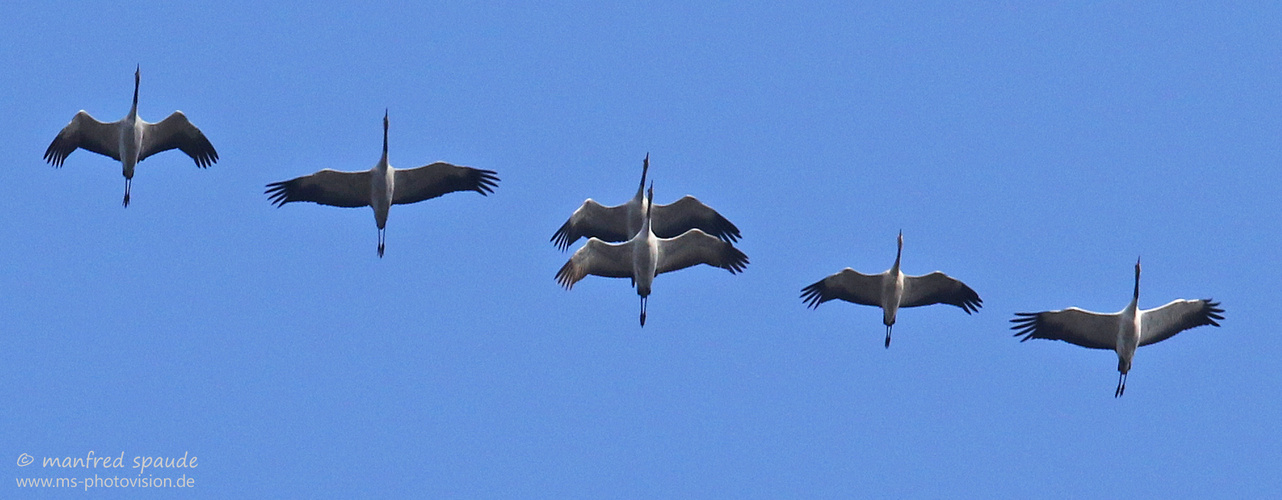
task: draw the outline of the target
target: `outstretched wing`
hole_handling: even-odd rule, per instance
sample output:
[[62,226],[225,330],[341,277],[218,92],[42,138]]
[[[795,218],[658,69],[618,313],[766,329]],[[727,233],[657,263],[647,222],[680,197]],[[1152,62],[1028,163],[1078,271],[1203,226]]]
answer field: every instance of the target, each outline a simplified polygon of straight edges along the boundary
[[550,240],[563,252],[574,242],[583,237],[595,237],[605,241],[616,242],[629,240],[633,235],[627,234],[627,205],[621,205],[606,207],[591,199],[587,199],[556,232]]
[[1104,314],[1087,311],[1074,307],[1062,310],[1034,313],[1016,313],[1017,317],[1011,320],[1016,336],[1024,335],[1020,342],[1034,338],[1060,340],[1084,347],[1098,349],[1115,349],[1120,317],[1118,313]]
[[77,113],[69,123],[59,133],[48,147],[42,158],[55,167],[61,167],[66,159],[75,149],[80,148],[120,161],[119,142],[120,142],[119,129],[117,123],[104,123],[95,119],[83,110]]
[[584,246],[577,250],[556,274],[556,281],[567,289],[571,289],[573,285],[588,275],[619,278],[626,277],[633,277],[633,268],[630,247],[626,244],[608,243],[596,238],[591,238]]
[[1224,309],[1217,307],[1221,304],[1210,299],[1196,300],[1185,300],[1179,299],[1154,309],[1140,311],[1141,317],[1141,336],[1139,345],[1143,346],[1159,342],[1169,338],[1182,331],[1204,325],[1220,326],[1215,320],[1223,320]]
[[361,207],[370,205],[371,193],[369,171],[355,172],[343,172],[326,169],[310,175],[300,177],[290,180],[268,184],[265,192],[273,203],[279,207],[290,202],[312,202],[324,205],[343,207]]
[[962,308],[968,315],[982,307],[982,301],[976,292],[960,281],[950,277],[941,272],[937,271],[923,276],[905,276],[904,289],[899,306],[903,308],[922,306],[934,304],[948,304]]
[[802,289],[801,299],[811,308],[817,308],[820,304],[835,299],[839,299],[857,304],[881,307],[880,299],[882,274],[874,275],[867,275],[856,271],[850,268],[846,268]]
[[688,195],[673,203],[665,205],[653,205],[652,229],[658,238],[672,238],[682,234],[690,229],[699,229],[724,241],[735,242],[740,238],[740,231],[736,226],[716,211],[704,204],[694,197]]
[[729,243],[718,239],[698,229],[691,229],[677,237],[667,239],[661,238],[657,239],[658,251],[658,258],[655,275],[682,269],[700,264],[706,264],[725,269],[734,274],[743,270],[749,262],[746,255]]
[[448,193],[460,191],[475,191],[483,195],[493,192],[499,180],[494,171],[454,165],[442,162],[437,162],[428,165],[411,169],[395,170],[393,204],[409,204],[441,196]]
[[218,161],[218,154],[210,142],[198,128],[191,124],[181,111],[176,111],[158,123],[146,125],[143,130],[142,144],[139,153],[139,162],[157,153],[173,149],[179,149],[193,159],[198,167],[205,168]]

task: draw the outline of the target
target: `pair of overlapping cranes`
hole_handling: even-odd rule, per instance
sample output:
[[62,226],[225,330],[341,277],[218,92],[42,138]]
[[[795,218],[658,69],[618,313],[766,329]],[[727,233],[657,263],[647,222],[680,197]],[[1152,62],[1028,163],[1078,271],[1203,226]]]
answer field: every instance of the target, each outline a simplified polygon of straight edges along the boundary
[[[701,264],[716,266],[737,274],[748,265],[748,257],[734,246],[741,234],[733,223],[690,195],[668,205],[653,205],[653,182],[647,191],[648,153],[643,162],[641,184],[635,196],[625,204],[608,207],[588,199],[552,237],[553,243],[563,251],[580,238],[590,238],[556,274],[556,280],[567,289],[588,275],[630,279],[641,299],[640,325],[645,325],[647,302],[655,276]],[[491,194],[499,181],[496,172],[439,162],[411,169],[394,169],[388,162],[388,117],[385,112],[382,158],[369,171],[343,172],[326,169],[313,174],[267,185],[266,193],[276,206],[302,201],[341,207],[373,207],[378,231],[378,256],[384,255],[386,223],[390,205],[415,203],[460,190]],[[1016,313],[1012,328],[1023,342],[1031,338],[1060,340],[1088,348],[1114,350],[1118,357],[1119,380],[1114,397],[1121,396],[1136,348],[1164,340],[1184,330],[1204,325],[1217,325],[1224,311],[1213,300],[1175,300],[1155,309],[1138,310],[1140,263],[1136,260],[1134,296],[1123,310],[1108,315],[1075,308],[1034,313]],[[157,153],[178,148],[204,169],[218,160],[218,154],[205,135],[178,110],[156,124],[139,119],[137,109],[140,69],[136,70],[133,104],[126,118],[110,123],[99,122],[82,109],[45,150],[44,159],[58,168],[77,147],[119,160],[126,180],[123,204],[129,206],[131,182],[137,163]],[[920,276],[907,276],[899,269],[904,239],[900,232],[895,263],[886,271],[872,276],[847,268],[802,289],[801,299],[812,308],[833,299],[882,308],[888,349],[898,309],[936,304],[955,305],[970,314],[983,305],[977,293],[965,284],[939,271]]]

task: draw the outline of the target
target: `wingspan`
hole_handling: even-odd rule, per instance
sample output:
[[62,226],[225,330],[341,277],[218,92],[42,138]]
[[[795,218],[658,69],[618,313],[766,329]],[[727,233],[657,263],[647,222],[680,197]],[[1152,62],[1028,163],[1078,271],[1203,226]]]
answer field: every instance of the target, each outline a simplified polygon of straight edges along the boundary
[[867,275],[856,271],[850,268],[846,268],[802,289],[801,299],[811,308],[817,308],[820,304],[835,299],[839,299],[857,304],[881,307],[880,292],[882,275]]
[[1223,315],[1224,309],[1217,307],[1221,304],[1210,299],[1196,300],[1181,300],[1176,300],[1154,309],[1140,311],[1141,317],[1141,336],[1139,345],[1143,346],[1159,342],[1169,338],[1182,331],[1204,325],[1221,326],[1215,321],[1224,319]]
[[152,124],[147,124],[144,128],[142,143],[139,153],[139,162],[157,153],[174,149],[179,149],[193,159],[198,167],[205,168],[218,161],[218,154],[210,142],[198,128],[191,124],[181,111],[176,111],[160,122]]
[[361,207],[370,205],[371,190],[369,172],[343,172],[327,169],[300,178],[268,184],[265,192],[273,203],[279,207],[290,202],[312,202],[324,205],[343,207]]
[[563,251],[580,238],[587,237],[595,237],[605,241],[616,242],[629,240],[633,235],[627,234],[627,205],[621,205],[606,207],[591,199],[587,199],[556,232],[551,239],[558,248]]
[[438,162],[421,167],[394,171],[395,180],[393,204],[409,204],[441,196],[448,193],[460,191],[475,191],[483,195],[491,194],[497,185],[499,179],[494,171],[454,165],[442,162]]
[[1016,337],[1023,335],[1022,342],[1034,338],[1060,340],[1088,348],[1114,350],[1116,343],[1116,337],[1119,330],[1120,315],[1116,313],[1112,314],[1104,314],[1087,311],[1075,307],[1062,310],[1034,313],[1016,313],[1017,317],[1011,320]]
[[725,269],[734,274],[742,271],[749,262],[746,255],[729,243],[718,239],[698,229],[692,229],[675,238],[657,238],[658,252],[658,260],[656,268],[656,274],[674,271],[700,264],[706,264]]
[[735,242],[740,238],[740,231],[736,226],[716,211],[701,202],[693,196],[687,195],[673,203],[665,205],[653,205],[654,211],[652,229],[659,238],[673,238],[691,229],[699,229],[724,241]]
[[48,162],[56,167],[61,167],[66,159],[75,149],[80,148],[120,161],[119,144],[120,140],[118,123],[101,123],[83,110],[77,113],[69,123],[59,133],[48,147],[43,157]]
[[596,238],[591,238],[584,246],[577,250],[556,274],[556,281],[568,290],[576,283],[588,275],[619,278],[628,277],[633,277],[633,271],[631,249],[628,243],[619,244],[606,242]]
[[922,306],[942,303],[956,306],[961,308],[968,314],[977,311],[982,305],[982,301],[976,292],[960,281],[950,277],[941,272],[937,271],[923,276],[905,276],[904,291],[900,303],[901,308]]

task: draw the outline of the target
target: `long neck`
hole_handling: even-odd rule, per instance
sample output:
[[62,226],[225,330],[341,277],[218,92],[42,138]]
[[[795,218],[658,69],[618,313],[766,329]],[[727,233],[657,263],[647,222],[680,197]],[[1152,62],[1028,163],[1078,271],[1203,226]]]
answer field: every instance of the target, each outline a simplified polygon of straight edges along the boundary
[[647,238],[652,237],[653,233],[652,228],[652,216],[653,194],[653,186],[642,200],[644,211],[644,216],[642,226],[639,233],[646,236]]
[[896,258],[893,265],[891,269],[892,273],[896,273],[900,271],[900,266],[902,250],[902,238],[897,245],[897,251]]
[[636,196],[639,199],[644,199],[644,194],[646,179],[648,171],[648,152],[643,162],[643,171],[640,184]]
[[642,199],[645,207],[645,216],[643,220],[642,230],[638,231],[642,234],[648,234],[652,233],[651,202],[650,200]]
[[385,168],[389,165],[388,158],[388,119],[385,114],[384,125],[384,135],[383,140],[382,153],[379,165],[381,168]]
[[1133,295],[1132,304],[1137,304],[1139,295],[1139,286],[1140,272],[1137,267],[1135,275],[1135,283]]
[[136,72],[135,77],[135,88],[133,96],[131,109],[129,115],[131,119],[136,119],[137,115],[137,109],[139,90],[140,80],[140,76],[138,72]]

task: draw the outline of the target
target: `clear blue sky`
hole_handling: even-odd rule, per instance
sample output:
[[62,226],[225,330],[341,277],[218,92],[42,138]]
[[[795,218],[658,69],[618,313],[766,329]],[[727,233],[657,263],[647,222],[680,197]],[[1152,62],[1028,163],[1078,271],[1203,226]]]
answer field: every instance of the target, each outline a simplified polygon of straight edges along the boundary
[[[0,497],[127,498],[138,490],[20,491],[14,478],[135,474],[133,456],[198,456],[198,469],[156,471],[155,478],[190,473],[191,490],[147,492],[156,497],[811,497],[1261,497],[1282,495],[1278,302],[1282,135],[1282,8],[1269,3],[917,3],[524,3],[479,9],[464,1],[410,8],[359,3],[294,6],[258,1],[117,6],[115,2],[8,2],[0,7],[0,135],[5,136],[0,235]],[[567,293],[552,278],[566,258],[547,239],[585,198],[618,204],[632,195],[647,151],[658,202],[693,193],[739,225],[751,264],[741,276],[705,267],[658,277],[644,330],[637,325],[638,299],[626,281],[590,277]],[[461,193],[392,210],[381,261],[371,211],[300,204],[271,207],[263,185],[324,169],[366,170],[378,160],[383,109],[391,109],[391,164],[409,168],[440,160],[497,171],[502,180],[493,196]],[[1141,308],[1179,298],[1215,298],[1227,312],[1221,328],[1202,327],[1138,351],[1125,396],[1115,400],[1116,355],[1051,341],[1017,342],[1008,327],[1013,313],[1075,306],[1112,313],[1127,304],[1136,256],[1144,260]],[[79,150],[58,170],[40,159],[45,147],[79,109],[110,122],[128,113],[134,66],[141,65],[140,115],[153,122],[180,108],[217,147],[221,161],[204,171],[178,151],[140,163],[127,210],[118,162]],[[845,267],[876,273],[890,267],[901,228],[906,273],[945,271],[979,291],[985,307],[972,317],[948,306],[902,310],[890,350],[883,349],[880,310],[835,301],[807,311],[799,289]],[[40,468],[40,458],[84,455],[125,455],[125,470]]]

